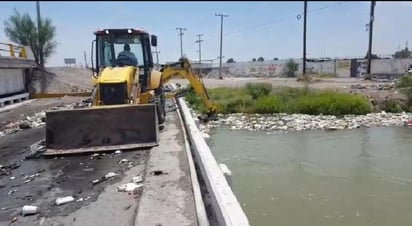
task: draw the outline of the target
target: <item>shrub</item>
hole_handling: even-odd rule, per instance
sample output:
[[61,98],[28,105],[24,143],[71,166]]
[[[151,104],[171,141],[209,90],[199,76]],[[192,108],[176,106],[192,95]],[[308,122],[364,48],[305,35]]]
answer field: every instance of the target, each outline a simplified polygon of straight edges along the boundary
[[380,104],[379,108],[384,111],[386,112],[399,113],[403,111],[403,110],[401,106],[397,101],[390,99],[386,100],[385,100],[381,103]]
[[256,113],[265,114],[273,113],[277,113],[281,112],[282,108],[282,104],[279,99],[275,96],[263,96],[259,98],[258,98],[255,103],[254,110]]
[[397,87],[401,89],[399,90],[406,96],[407,100],[407,106],[409,109],[412,105],[412,76],[408,75],[409,76],[403,76],[397,83]]
[[[216,88],[209,91],[210,96],[212,101],[217,105],[217,109],[219,113],[235,113],[239,112],[246,113],[260,113],[265,114],[285,112],[288,113],[298,113],[315,115],[319,114],[330,115],[361,114],[370,113],[372,109],[368,99],[362,96],[331,91],[304,90],[303,88],[281,88],[276,90],[270,95],[270,86],[251,84],[244,88]],[[198,110],[202,112],[207,111],[200,98],[192,92],[188,92],[185,99]],[[392,108],[397,110],[397,107]]]
[[269,83],[247,83],[246,85],[246,89],[247,93],[253,97],[253,99],[257,99],[260,97],[264,96],[269,95],[272,89],[272,85]]
[[284,72],[287,76],[288,77],[295,77],[295,72],[298,70],[299,64],[297,63],[292,59],[290,59],[286,64],[285,70]]

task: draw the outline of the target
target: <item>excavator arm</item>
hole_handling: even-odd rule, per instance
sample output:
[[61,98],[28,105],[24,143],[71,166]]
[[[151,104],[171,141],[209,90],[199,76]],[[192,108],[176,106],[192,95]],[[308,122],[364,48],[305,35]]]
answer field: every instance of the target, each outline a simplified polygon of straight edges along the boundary
[[188,79],[195,92],[198,94],[208,109],[207,115],[200,119],[204,121],[213,120],[217,119],[217,110],[215,104],[211,101],[206,88],[205,87],[201,77],[196,75],[192,70],[189,60],[186,58],[181,58],[180,61],[172,64],[167,64],[162,67],[160,71],[162,72],[162,83],[165,84],[171,79],[177,76],[182,76],[187,79]]

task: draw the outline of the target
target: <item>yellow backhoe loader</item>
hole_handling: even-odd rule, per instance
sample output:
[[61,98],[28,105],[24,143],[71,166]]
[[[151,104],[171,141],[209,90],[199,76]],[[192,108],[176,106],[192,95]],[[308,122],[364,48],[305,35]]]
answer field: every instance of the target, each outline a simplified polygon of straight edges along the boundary
[[172,78],[176,76],[182,76],[190,81],[191,86],[202,99],[209,109],[207,117],[216,119],[216,107],[210,100],[201,78],[192,72],[189,60],[183,58],[175,63],[161,66],[160,72],[155,70],[152,55],[151,46],[157,46],[157,37],[139,29],[103,29],[95,32],[96,39],[92,43],[92,53],[93,89],[91,94],[92,106],[87,108],[70,110],[50,111],[46,113],[46,155],[77,153],[139,148],[140,147],[152,147],[158,145],[159,139],[159,125],[165,122],[166,112],[166,99],[164,85]]

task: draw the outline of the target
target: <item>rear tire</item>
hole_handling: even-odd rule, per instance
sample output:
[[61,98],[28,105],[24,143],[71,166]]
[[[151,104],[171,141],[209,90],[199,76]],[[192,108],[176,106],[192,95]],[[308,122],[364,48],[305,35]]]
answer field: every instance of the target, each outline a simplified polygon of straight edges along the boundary
[[159,124],[163,124],[165,122],[166,116],[166,101],[164,89],[163,84],[162,84],[155,90],[156,96],[156,100],[157,98],[156,105],[157,112],[158,118],[158,122]]

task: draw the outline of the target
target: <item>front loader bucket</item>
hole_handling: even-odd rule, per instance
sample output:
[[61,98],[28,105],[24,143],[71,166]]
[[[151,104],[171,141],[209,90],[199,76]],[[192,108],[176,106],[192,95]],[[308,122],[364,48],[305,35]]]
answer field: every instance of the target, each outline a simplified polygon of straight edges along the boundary
[[128,149],[157,146],[159,138],[158,136],[159,132],[156,109],[154,104],[143,104],[141,105],[109,106],[80,109],[56,111],[46,112],[46,150],[43,155],[48,155],[69,154],[90,152],[107,151],[122,149]]

